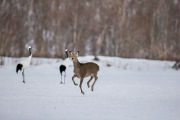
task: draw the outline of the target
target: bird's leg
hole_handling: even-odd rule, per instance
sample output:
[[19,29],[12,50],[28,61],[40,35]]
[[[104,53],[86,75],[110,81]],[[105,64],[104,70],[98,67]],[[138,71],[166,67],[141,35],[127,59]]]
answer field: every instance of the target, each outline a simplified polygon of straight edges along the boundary
[[62,84],[62,72],[61,75],[61,80],[60,84]]
[[64,83],[65,85],[65,81],[66,73],[65,71],[64,79]]
[[23,79],[23,83],[25,83],[25,76],[24,78],[25,74],[24,76],[24,69],[22,73]]

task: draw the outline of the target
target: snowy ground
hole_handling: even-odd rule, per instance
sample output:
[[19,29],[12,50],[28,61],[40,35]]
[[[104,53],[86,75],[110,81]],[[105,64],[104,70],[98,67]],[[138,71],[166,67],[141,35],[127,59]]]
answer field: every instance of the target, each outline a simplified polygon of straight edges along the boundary
[[[171,67],[175,62],[145,60],[139,59],[126,59],[114,57],[106,57],[100,56],[100,61],[98,62],[100,69],[98,76],[99,78],[94,87],[94,91],[87,87],[87,82],[89,78],[84,79],[82,87],[85,95],[81,94],[79,86],[74,86],[74,85],[71,79],[73,75],[73,68],[72,63],[67,71],[66,84],[60,84],[60,79],[59,66],[62,60],[54,59],[32,58],[32,64],[25,72],[26,84],[22,84],[22,75],[20,71],[17,75],[15,71],[16,65],[20,59],[10,58],[6,58],[5,65],[0,67],[0,120],[121,120],[176,120],[180,120],[180,71],[173,70]],[[84,62],[91,61],[94,56],[89,56],[85,57],[80,57],[78,61]],[[79,79],[75,78],[75,82],[79,84]]]

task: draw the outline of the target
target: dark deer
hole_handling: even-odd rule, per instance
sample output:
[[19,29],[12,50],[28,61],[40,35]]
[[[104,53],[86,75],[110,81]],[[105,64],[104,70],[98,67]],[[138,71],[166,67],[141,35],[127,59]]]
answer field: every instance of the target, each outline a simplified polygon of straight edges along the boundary
[[87,86],[90,87],[89,84],[90,82],[93,78],[94,76],[95,80],[92,86],[91,87],[92,92],[94,88],[94,84],[96,83],[97,79],[98,79],[97,74],[99,70],[99,66],[96,64],[92,62],[84,63],[80,63],[77,58],[79,53],[79,51],[76,53],[72,53],[70,50],[69,52],[74,65],[74,76],[72,78],[73,83],[74,81],[74,85],[78,85],[79,84],[75,83],[74,78],[77,77],[80,79],[80,83],[79,88],[80,86],[81,92],[82,94],[86,94],[82,91],[82,86],[83,80],[86,76],[87,77],[91,76],[90,80],[87,82]]

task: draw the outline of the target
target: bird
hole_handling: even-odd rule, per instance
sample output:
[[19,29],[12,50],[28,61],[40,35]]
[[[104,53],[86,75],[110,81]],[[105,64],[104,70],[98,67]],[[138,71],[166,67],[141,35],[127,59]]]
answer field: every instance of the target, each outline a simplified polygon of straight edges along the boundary
[[[67,57],[61,64],[59,68],[61,76],[61,80],[60,84],[65,84],[66,70],[69,66],[69,60],[68,49],[66,49],[65,52]],[[62,74],[64,71],[64,83],[62,83]]]
[[35,49],[30,46],[28,48],[29,53],[29,57],[28,58],[21,61],[17,64],[16,69],[16,73],[18,73],[18,71],[22,71],[23,81],[24,84],[25,82],[25,78],[24,71],[30,64],[32,56],[31,49]]

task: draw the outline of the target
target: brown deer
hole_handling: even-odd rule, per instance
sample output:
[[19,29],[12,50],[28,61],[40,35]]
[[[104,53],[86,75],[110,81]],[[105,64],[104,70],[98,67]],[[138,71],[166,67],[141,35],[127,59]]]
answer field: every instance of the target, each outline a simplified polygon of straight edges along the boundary
[[92,86],[91,87],[92,92],[94,88],[94,84],[96,83],[97,79],[98,79],[97,74],[99,70],[99,66],[96,64],[92,62],[84,63],[80,63],[77,58],[79,53],[79,51],[76,52],[78,53],[72,53],[70,50],[69,52],[74,65],[74,76],[72,78],[73,83],[74,81],[74,85],[79,85],[75,83],[74,78],[76,77],[80,78],[80,83],[79,88],[80,86],[81,92],[82,94],[86,94],[82,91],[82,86],[83,80],[86,76],[87,77],[91,76],[90,80],[87,82],[87,86],[90,87],[89,84],[90,82],[93,78],[94,76],[95,80]]

